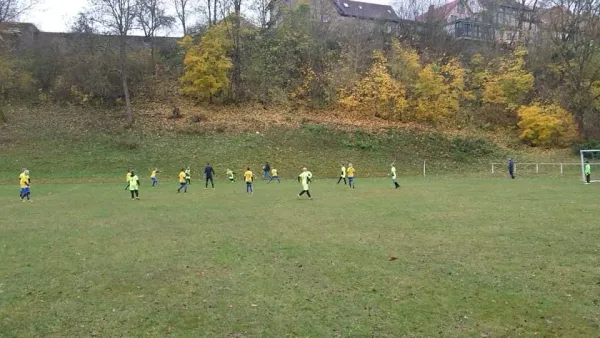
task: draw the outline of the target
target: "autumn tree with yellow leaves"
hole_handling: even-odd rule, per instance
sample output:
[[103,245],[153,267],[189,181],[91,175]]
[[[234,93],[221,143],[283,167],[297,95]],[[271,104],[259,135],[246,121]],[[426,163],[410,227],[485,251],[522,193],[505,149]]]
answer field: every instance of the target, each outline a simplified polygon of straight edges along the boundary
[[221,23],[211,26],[203,37],[201,38],[199,43],[195,44],[190,36],[186,36],[179,44],[186,50],[184,61],[185,68],[184,74],[180,79],[182,86],[181,90],[185,94],[203,100],[207,100],[211,101],[229,86],[229,74],[233,66],[229,53],[232,47],[232,42],[227,33],[227,27],[228,21],[222,21]]
[[418,79],[413,89],[413,105],[414,115],[417,121],[436,122],[452,117],[458,112],[464,91],[464,72],[457,59],[452,59],[441,66],[433,64],[426,65],[418,74]]
[[381,51],[375,51],[373,54],[373,64],[364,76],[355,86],[347,96],[342,91],[341,95],[340,104],[345,108],[361,114],[363,116],[375,116],[387,119],[396,120],[402,119],[402,114],[405,110],[407,105],[404,86],[399,82],[392,78],[387,68],[387,59]]
[[577,139],[578,135],[577,125],[573,116],[561,107],[555,104],[545,105],[536,104],[527,106],[523,106],[518,109],[519,120],[518,125],[520,129],[520,139],[534,146],[567,146]]
[[518,48],[505,57],[501,57],[493,61],[488,68],[491,68],[485,75],[483,94],[482,99],[485,104],[497,105],[504,109],[512,111],[516,110],[524,101],[528,93],[532,90],[534,83],[534,79],[533,74],[526,69],[525,60],[528,51],[522,48]]

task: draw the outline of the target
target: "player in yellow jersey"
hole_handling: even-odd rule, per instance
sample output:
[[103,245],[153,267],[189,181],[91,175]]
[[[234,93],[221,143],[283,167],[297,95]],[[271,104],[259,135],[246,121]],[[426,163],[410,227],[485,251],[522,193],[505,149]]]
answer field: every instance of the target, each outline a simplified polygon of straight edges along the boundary
[[188,166],[186,170],[185,171],[185,177],[187,185],[190,185],[191,183],[191,170],[189,166]]
[[153,187],[158,185],[157,174],[161,172],[156,168],[152,171],[151,176],[152,184],[152,188]]
[[280,178],[278,174],[278,170],[274,168],[272,168],[271,171],[271,175],[269,181],[266,183],[270,183],[271,181],[275,179],[280,183]]
[[139,187],[140,183],[139,178],[133,171],[134,170],[130,171],[129,182],[129,188],[131,195],[132,200],[139,200]]
[[346,175],[347,171],[344,163],[342,163],[341,166],[341,171],[340,176],[337,182],[338,185],[342,180],[344,181],[344,185],[348,184],[347,183],[346,179]]
[[349,187],[354,188],[355,188],[354,182],[355,174],[355,170],[351,162],[350,164],[349,162],[348,167],[346,172],[347,172],[348,183]]
[[253,190],[252,183],[253,185],[254,175],[252,171],[251,171],[249,167],[248,167],[243,176],[244,176],[245,181],[246,185],[246,190],[247,194],[253,194]]
[[25,202],[25,199],[31,202],[30,195],[30,185],[31,183],[29,175],[29,172],[26,168],[19,177],[20,191],[20,195],[21,201]]
[[182,189],[183,189],[185,194],[186,192],[187,194],[187,181],[186,170],[185,170],[182,168],[179,173],[178,175],[178,179],[180,186],[177,191],[179,194]]
[[311,195],[309,191],[309,184],[311,181],[312,177],[312,173],[305,167],[304,169],[303,167],[303,171],[298,177],[298,181],[302,184],[302,188],[303,190],[297,195],[299,199],[300,199],[302,195],[306,193],[309,199],[312,199]]
[[235,176],[234,172],[230,169],[227,169],[226,174],[228,178],[230,181],[230,182],[234,183],[235,181]]

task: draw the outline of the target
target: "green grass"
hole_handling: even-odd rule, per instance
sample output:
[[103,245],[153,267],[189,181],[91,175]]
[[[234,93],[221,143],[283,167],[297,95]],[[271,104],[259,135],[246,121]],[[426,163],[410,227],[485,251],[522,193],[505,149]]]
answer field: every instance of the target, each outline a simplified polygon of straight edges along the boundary
[[326,180],[316,180],[311,187],[315,200],[297,200],[298,184],[290,181],[267,185],[257,181],[255,196],[244,195],[242,183],[230,184],[219,181],[215,192],[193,184],[188,194],[175,194],[176,183],[164,181],[159,188],[150,188],[146,178],[141,189],[142,201],[131,201],[122,184],[42,184],[33,186],[34,203],[19,203],[15,186],[0,186],[0,337],[56,336],[61,337],[92,336],[263,337],[323,337],[540,336],[591,337],[600,333],[600,269],[597,261],[600,235],[597,218],[598,185],[585,186],[573,179],[425,179],[403,177],[401,190],[392,190],[389,180],[358,180],[354,191]]

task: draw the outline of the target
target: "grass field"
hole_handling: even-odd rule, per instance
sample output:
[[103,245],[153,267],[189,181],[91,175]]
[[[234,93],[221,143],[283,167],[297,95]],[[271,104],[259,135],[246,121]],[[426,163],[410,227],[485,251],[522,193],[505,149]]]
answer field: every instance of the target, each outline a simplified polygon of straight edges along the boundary
[[54,336],[69,337],[79,336],[278,337],[324,337],[537,336],[593,337],[600,333],[600,281],[597,200],[599,186],[585,186],[573,179],[439,179],[403,178],[401,190],[392,190],[390,181],[381,179],[359,180],[355,191],[328,180],[316,180],[311,187],[315,200],[297,200],[298,184],[289,180],[281,184],[257,182],[254,196],[245,196],[242,183],[229,184],[219,180],[215,191],[193,184],[187,194],[175,194],[176,183],[164,181],[159,188],[151,188],[146,180],[141,188],[142,201],[131,201],[122,184],[33,185],[34,203],[19,203],[15,186],[0,185],[0,337]]

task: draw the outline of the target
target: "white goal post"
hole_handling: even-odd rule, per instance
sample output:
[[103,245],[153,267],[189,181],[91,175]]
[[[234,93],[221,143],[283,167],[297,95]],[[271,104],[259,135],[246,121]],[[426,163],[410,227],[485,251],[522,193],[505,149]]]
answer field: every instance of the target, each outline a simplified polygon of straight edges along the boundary
[[[585,170],[585,160],[586,154],[591,154],[593,159],[594,158],[594,154],[596,154],[600,156],[600,150],[597,150],[592,149],[588,150],[580,150],[581,168],[582,182],[586,183]],[[600,181],[600,180],[590,180],[591,183],[599,183]]]

